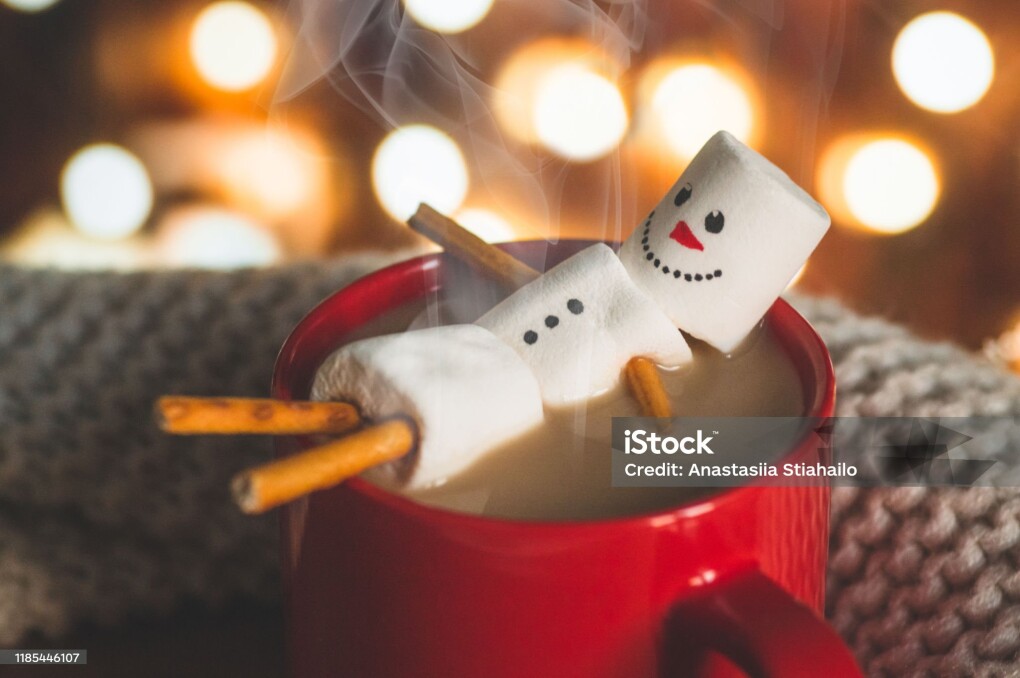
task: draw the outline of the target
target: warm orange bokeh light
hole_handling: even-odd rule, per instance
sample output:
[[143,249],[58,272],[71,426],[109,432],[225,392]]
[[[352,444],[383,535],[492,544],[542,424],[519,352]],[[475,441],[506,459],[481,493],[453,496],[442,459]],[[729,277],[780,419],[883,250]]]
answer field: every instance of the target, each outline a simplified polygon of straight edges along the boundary
[[501,67],[495,82],[496,94],[493,103],[494,112],[499,123],[513,138],[525,143],[536,143],[540,141],[539,132],[536,128],[536,110],[539,106],[543,87],[549,74],[560,68],[570,68],[599,77],[612,84],[621,70],[621,66],[610,58],[603,49],[586,40],[554,37],[542,39],[529,43],[510,56]]
[[648,65],[641,76],[637,93],[639,111],[638,134],[642,147],[657,156],[668,155],[685,162],[691,159],[705,142],[717,131],[726,130],[748,145],[755,146],[759,131],[762,127],[761,110],[755,88],[750,78],[739,68],[724,61],[702,57],[663,57]]
[[867,232],[890,235],[905,232],[917,227],[928,218],[938,202],[941,189],[933,154],[918,142],[896,133],[866,133],[846,136],[834,142],[822,155],[817,178],[817,186],[820,198],[837,223]]

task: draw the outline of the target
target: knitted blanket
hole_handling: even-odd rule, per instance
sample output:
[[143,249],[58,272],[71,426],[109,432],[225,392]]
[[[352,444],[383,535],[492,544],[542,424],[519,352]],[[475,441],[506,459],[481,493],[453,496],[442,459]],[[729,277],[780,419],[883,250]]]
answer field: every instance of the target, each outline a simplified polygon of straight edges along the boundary
[[[277,349],[296,322],[323,297],[388,260],[366,256],[334,264],[309,264],[242,272],[65,273],[0,267],[0,646],[12,646],[31,631],[55,637],[81,621],[115,624],[129,615],[166,613],[188,599],[214,604],[241,598],[274,601],[278,591],[275,517],[245,518],[231,504],[225,488],[234,471],[270,457],[270,442],[255,438],[175,438],[161,434],[152,423],[151,404],[161,394],[265,396]],[[878,676],[1020,676],[1020,489],[838,488],[834,493],[827,615],[852,648],[868,674]],[[792,298],[829,344],[839,379],[838,415],[945,416],[1020,414],[1020,380],[951,345],[923,342],[897,326],[852,314],[835,302]]]

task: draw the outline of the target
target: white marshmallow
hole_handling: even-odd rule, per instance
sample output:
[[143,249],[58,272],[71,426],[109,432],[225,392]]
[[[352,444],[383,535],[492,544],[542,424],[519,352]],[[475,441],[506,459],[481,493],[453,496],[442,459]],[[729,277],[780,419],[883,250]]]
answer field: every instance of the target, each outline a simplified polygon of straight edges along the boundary
[[670,366],[690,361],[691,352],[681,334],[666,315],[631,281],[617,256],[607,245],[599,244],[588,248],[561,263],[496,306],[477,321],[515,349],[536,375],[546,404],[563,405],[589,398],[609,389],[619,381],[622,370],[630,358],[639,355]]
[[634,281],[653,298],[678,327],[723,351],[733,350],[758,322],[806,260],[826,232],[831,219],[823,208],[775,165],[728,134],[720,131],[705,144],[667,195],[624,244],[619,255]]
[[366,339],[346,345],[331,355],[318,370],[312,389],[313,400],[343,400],[357,404],[364,416],[376,420],[403,414],[416,422],[419,434],[418,448],[412,454],[368,472],[377,480],[414,487],[427,487],[463,470],[489,450],[537,425],[544,417],[537,379],[511,348],[487,330],[475,325],[452,325]]

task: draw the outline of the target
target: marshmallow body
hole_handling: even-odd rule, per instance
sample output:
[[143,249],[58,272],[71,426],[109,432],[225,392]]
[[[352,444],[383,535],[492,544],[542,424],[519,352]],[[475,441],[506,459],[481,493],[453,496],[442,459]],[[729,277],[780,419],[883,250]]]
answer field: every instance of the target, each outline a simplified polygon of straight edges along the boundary
[[727,133],[719,132],[705,144],[666,196],[625,242],[619,255],[633,280],[668,314],[676,326],[723,351],[733,350],[758,322],[806,260],[826,232],[831,219],[822,207],[775,165]]
[[677,365],[691,360],[691,352],[683,337],[670,320],[630,279],[617,256],[608,246],[600,244],[586,249],[553,268],[506,299],[476,321],[515,349],[538,379],[545,404],[564,405],[591,397],[607,390],[617,383],[629,358],[640,356],[668,365]]
[[357,404],[364,416],[374,419],[403,415],[415,420],[419,434],[418,449],[405,457],[367,472],[377,479],[416,488],[434,484],[462,470],[495,447],[542,422],[543,412],[538,384],[530,370],[508,346],[490,332],[475,325],[453,325],[365,339],[342,347],[327,359],[317,373],[312,390],[313,400],[343,400]]

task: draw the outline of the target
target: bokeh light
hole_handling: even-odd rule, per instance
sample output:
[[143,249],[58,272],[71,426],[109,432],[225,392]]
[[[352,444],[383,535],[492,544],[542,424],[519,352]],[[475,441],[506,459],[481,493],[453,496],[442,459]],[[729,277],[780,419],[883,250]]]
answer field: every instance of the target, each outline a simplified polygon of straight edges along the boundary
[[0,260],[20,266],[54,268],[69,270],[106,270],[129,271],[147,268],[152,265],[152,248],[148,238],[143,233],[116,240],[105,240],[93,238],[84,234],[69,223],[64,213],[54,207],[42,207],[26,216],[23,222],[13,231],[0,240]]
[[159,225],[157,253],[162,263],[176,267],[193,267],[213,269],[230,269],[244,267],[266,266],[277,262],[281,256],[281,248],[271,232],[244,215],[217,207],[191,206],[172,210]]
[[992,346],[987,347],[992,355],[999,358],[1003,361],[1015,372],[1020,373],[1020,319],[1017,319],[1012,327],[992,342]]
[[532,112],[534,129],[540,142],[554,152],[570,160],[587,161],[603,156],[617,146],[627,130],[628,116],[621,94],[615,85],[606,78],[579,65],[569,64],[552,69],[544,76],[536,92],[535,105]]
[[85,234],[101,239],[116,239],[125,237],[141,228],[151,212],[153,204],[153,188],[145,167],[136,157],[123,148],[110,144],[97,144],[83,148],[69,159],[62,172],[60,187],[64,209],[72,223]]
[[255,7],[245,2],[229,1],[215,3],[205,8],[196,18],[192,28],[190,40],[190,52],[192,60],[201,77],[210,85],[221,90],[233,92],[249,89],[263,80],[272,68],[277,54],[277,39],[272,26],[265,14]]
[[941,11],[920,15],[906,25],[896,39],[892,53],[892,68],[897,82],[904,93],[912,102],[925,109],[942,113],[956,112],[972,106],[982,98],[992,83],[995,68],[993,51],[988,39],[978,26],[959,15],[951,12]]
[[[533,41],[516,50],[501,66],[495,80],[493,111],[500,125],[515,140],[529,144],[548,143],[569,147],[578,143],[573,137],[578,136],[582,147],[596,145],[589,139],[619,139],[627,125],[627,112],[614,80],[622,68],[599,47],[586,40],[552,37]],[[578,117],[576,110],[583,107],[576,102],[567,100],[564,93],[554,91],[557,82],[586,98],[608,103],[610,117],[602,121],[595,119],[601,116],[587,109],[581,124],[583,130],[580,134],[563,128]],[[543,124],[545,140],[541,139],[537,128],[539,123]],[[566,143],[560,143],[561,137],[566,137]],[[562,104],[565,110],[555,110]]]
[[51,7],[56,4],[60,0],[0,0],[1,3],[15,10],[27,13],[34,13],[42,11]]
[[819,191],[826,207],[830,208],[838,221],[875,233],[894,234],[909,230],[921,224],[932,212],[940,195],[940,182],[933,158],[919,144],[897,135],[857,135],[839,140],[828,149],[822,159],[819,177]]
[[375,153],[372,164],[372,181],[376,195],[386,211],[400,221],[404,221],[416,211],[420,203],[425,202],[442,213],[452,214],[460,207],[467,193],[469,183],[466,165],[459,147],[448,135],[433,127],[425,125],[411,125],[394,130],[382,142]]
[[848,164],[844,181],[844,189],[851,211],[862,223],[876,230],[887,233],[897,233],[910,229],[925,220],[933,210],[939,194],[939,183],[933,164],[923,150],[904,140],[889,139],[872,142],[859,150]]
[[449,34],[462,32],[478,24],[489,13],[494,0],[402,0],[408,13],[420,24],[435,31]]
[[326,181],[323,164],[320,159],[325,153],[310,137],[287,131],[268,129],[239,134],[223,144],[215,159],[219,173],[231,200],[261,216],[274,219],[290,216],[301,211],[323,194]]
[[683,159],[691,159],[710,137],[720,130],[726,130],[745,143],[751,144],[755,112],[751,95],[743,77],[731,70],[707,63],[685,63],[669,65],[660,62],[649,67],[649,82],[641,89],[651,92],[650,111],[653,135],[662,139],[673,153]]
[[478,208],[465,208],[457,213],[453,219],[483,240],[489,243],[509,242],[515,239],[515,232],[510,223],[498,214],[490,210]]

